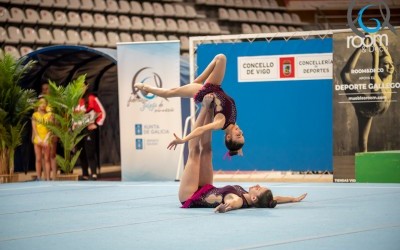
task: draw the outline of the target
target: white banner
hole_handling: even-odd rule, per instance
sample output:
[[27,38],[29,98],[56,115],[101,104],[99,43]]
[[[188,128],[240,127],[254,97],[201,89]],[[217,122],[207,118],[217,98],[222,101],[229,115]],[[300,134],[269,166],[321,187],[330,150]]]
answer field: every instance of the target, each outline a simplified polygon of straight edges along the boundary
[[174,180],[179,158],[179,150],[168,150],[167,146],[173,139],[173,132],[182,135],[181,98],[171,98],[167,101],[163,98],[139,91],[133,87],[134,83],[142,82],[154,87],[171,88],[180,87],[180,45],[178,41],[162,42],[117,43],[118,63],[118,82],[119,104],[122,181]]
[[238,82],[278,81],[299,80],[328,79],[332,79],[333,71],[332,72],[333,65],[332,63],[333,59],[332,53],[323,53],[319,54],[303,54],[287,55],[265,56],[238,57]]

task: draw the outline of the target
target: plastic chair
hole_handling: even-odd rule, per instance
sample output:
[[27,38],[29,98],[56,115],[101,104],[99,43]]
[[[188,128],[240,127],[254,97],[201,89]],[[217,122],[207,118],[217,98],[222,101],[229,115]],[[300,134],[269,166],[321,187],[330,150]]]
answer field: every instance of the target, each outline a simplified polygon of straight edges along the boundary
[[234,21],[240,21],[239,15],[238,14],[236,10],[234,9],[228,9],[229,20]]
[[67,17],[65,13],[61,11],[55,11],[54,14],[54,18],[53,25],[58,26],[65,26],[68,22],[68,21]]
[[[107,15],[107,28],[112,29],[116,29],[120,27],[118,26],[120,26],[118,17],[114,15]],[[128,19],[129,21],[129,18]]]
[[118,34],[119,33],[113,32],[112,31],[107,33],[108,47],[116,47],[116,44],[120,42],[121,42],[120,37]]
[[248,21],[248,19],[249,19],[246,11],[242,9],[240,9],[237,11],[239,20],[244,21]]
[[143,10],[141,5],[140,2],[136,1],[131,1],[130,3],[131,7],[130,9],[130,13],[135,14],[141,14]]
[[198,22],[199,28],[201,33],[205,33],[206,34],[211,33],[211,31],[209,25],[206,21],[202,20],[199,20]]
[[8,20],[8,21],[12,23],[23,23],[21,22],[25,21],[25,15],[22,9],[16,7],[12,7],[10,11],[10,16]]
[[53,7],[54,4],[54,0],[40,0],[42,1],[38,4],[42,7],[46,7],[50,8]]
[[136,16],[134,16],[130,19],[132,20],[132,24],[131,29],[134,30],[142,30],[144,26],[143,22],[141,18]]
[[175,35],[169,35],[168,38],[168,40],[181,40]]
[[274,25],[270,25],[271,34],[272,33],[279,33],[279,28],[278,27]]
[[168,18],[166,20],[166,30],[172,32],[176,32],[178,30],[178,26],[175,20],[176,19]]
[[36,10],[29,8],[25,10],[25,17],[26,15],[25,23],[34,24],[38,23],[39,18],[40,20],[38,12]]
[[260,0],[261,4],[262,7],[263,5],[263,8],[269,8],[270,6],[270,4],[268,0]]
[[159,18],[155,18],[154,21],[155,27],[155,31],[160,32],[162,32],[166,30],[166,24],[164,20],[165,19]]
[[281,25],[278,27],[280,32],[288,32],[288,28],[287,30],[286,26]]
[[275,22],[279,23],[283,23],[284,21],[283,22],[283,17],[281,13],[277,12],[274,13]]
[[114,0],[106,0],[106,3],[107,7],[105,11],[107,12],[111,12],[115,13],[119,11],[119,7],[118,3]]
[[94,39],[93,35],[90,31],[86,30],[82,30],[80,33],[81,39],[79,42],[79,44],[86,46],[92,46],[94,43]]
[[124,0],[120,0],[119,2],[119,6],[118,13],[123,13],[125,14],[130,13],[131,9],[129,2]]
[[65,44],[67,40],[67,38],[66,34],[63,30],[56,28],[57,29],[53,29],[52,34],[53,32],[53,40],[51,40],[51,44]]
[[175,12],[176,17],[186,17],[187,15],[186,16],[186,11],[183,5],[179,4],[180,3],[176,3],[174,4]]
[[68,19],[68,21],[66,25],[69,27],[78,27],[80,26],[82,21],[81,22],[81,18],[80,16],[77,12],[73,11],[69,11],[67,15]]
[[80,8],[81,10],[92,11],[94,7],[93,1],[91,0],[83,0],[85,1],[81,1]]
[[24,0],[25,5],[30,6],[38,6],[41,2],[41,0]]
[[171,17],[175,16],[175,10],[172,4],[168,3],[164,3],[164,16],[171,16]]
[[183,50],[189,50],[189,40],[187,36],[180,36],[181,48]]
[[154,10],[152,4],[149,2],[143,2],[142,5],[142,14],[149,15],[154,15]]
[[38,36],[37,43],[40,44],[50,44],[53,39],[53,37],[50,30],[45,28],[40,28],[38,31]]
[[283,22],[289,24],[291,24],[293,22],[292,19],[291,15],[288,13],[283,13]]
[[9,40],[9,38],[7,32],[7,31],[4,27],[0,26],[0,42],[4,42]]
[[152,34],[145,34],[144,39],[146,41],[157,41],[156,37]]
[[129,17],[124,15],[120,15],[119,18],[119,24],[120,24],[118,28],[121,30],[130,30],[132,25],[132,24]]
[[81,27],[86,27],[88,28],[93,26],[94,22],[94,20],[92,14],[88,13],[89,12],[83,12],[85,13],[81,13],[81,18],[82,22],[81,23]]
[[163,34],[157,34],[156,37],[157,41],[166,41],[169,39]]
[[247,10],[247,14],[249,22],[250,21],[257,22],[261,22],[261,20],[258,20],[256,13],[252,10]]
[[32,43],[30,44],[36,43],[37,39],[38,41],[38,36],[35,29],[34,29],[30,27],[24,27],[23,30],[23,37],[21,41],[25,43]]
[[271,32],[270,28],[266,25],[261,25],[261,29],[262,33],[271,33]]
[[164,8],[162,4],[157,2],[154,2],[153,5],[154,15],[159,17],[160,16],[164,16]]
[[256,12],[256,17],[259,22],[267,22],[267,19],[264,12],[259,10],[257,11]]
[[94,34],[94,41],[93,45],[99,47],[103,47],[107,46],[109,42],[105,33],[101,31],[96,31]]
[[106,9],[107,8],[105,0],[94,0],[94,4],[93,9],[95,11],[104,12]]
[[8,31],[8,35],[9,39],[8,42],[14,44],[18,44],[23,40],[23,36],[21,30],[17,27],[13,26],[9,26],[7,30]]
[[229,15],[227,9],[223,8],[219,8],[218,11],[218,15],[220,20],[229,20]]
[[39,15],[40,13],[40,19],[38,21],[39,24],[51,25],[53,22],[53,17],[52,13],[47,10],[40,10]]
[[242,23],[241,27],[242,29],[242,33],[247,34],[252,34],[253,32],[253,31],[250,25],[246,23]]
[[189,31],[189,27],[187,22],[185,21],[187,20],[182,19],[178,19],[177,25],[178,23],[178,30],[176,30],[180,33],[188,33]]
[[198,15],[196,11],[193,6],[189,5],[186,5],[185,9],[186,11],[186,17],[191,18],[196,18]]
[[155,25],[153,19],[148,17],[144,17],[143,20],[143,30],[147,31],[151,31],[155,30]]
[[81,3],[80,5],[80,0],[67,0],[69,1],[68,8],[69,9],[76,10],[80,9]]
[[200,29],[196,21],[192,20],[190,20],[188,21],[189,33],[201,33],[200,30]]
[[33,48],[32,48],[28,46],[21,46],[20,51],[20,56],[22,57],[34,51]]
[[142,41],[146,41],[145,40],[142,34],[138,33],[133,33],[132,36],[132,41],[138,42]]
[[4,53],[6,53],[12,55],[15,59],[19,59],[21,57],[20,53],[17,48],[11,45],[7,45],[5,46],[4,47]]
[[68,7],[68,0],[54,0],[53,7],[61,8],[65,8]]
[[270,23],[274,23],[275,22],[275,18],[273,13],[270,11],[266,11],[265,14],[266,18],[266,22]]
[[295,23],[301,23],[302,22],[298,14],[296,13],[292,13],[291,16],[292,22]]
[[99,28],[103,28],[107,26],[107,23],[106,19],[104,15],[99,13],[95,13],[94,16],[94,20],[93,27]]
[[67,29],[66,38],[67,38],[65,43],[71,45],[75,45],[79,44],[79,43],[81,40],[79,33],[75,30],[69,29],[68,31]]
[[6,8],[2,6],[0,6],[0,22],[5,23],[6,21],[7,23],[10,18],[10,14],[7,8]]
[[122,42],[132,42],[132,37],[130,36],[131,35],[125,32],[120,32],[122,33],[119,33],[121,43]]
[[255,24],[253,24],[251,26],[254,34],[255,33],[262,33],[262,31],[259,25]]

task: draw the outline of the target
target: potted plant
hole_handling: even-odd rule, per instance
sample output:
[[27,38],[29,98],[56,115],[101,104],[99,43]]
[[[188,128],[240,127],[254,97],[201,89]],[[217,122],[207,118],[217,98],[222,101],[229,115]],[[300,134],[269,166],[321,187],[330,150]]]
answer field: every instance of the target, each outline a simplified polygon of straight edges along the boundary
[[35,62],[31,60],[23,66],[21,61],[17,61],[14,57],[6,53],[0,58],[0,174],[2,182],[18,181],[18,175],[14,175],[14,157],[16,148],[22,144],[22,137],[27,127],[30,128],[27,124],[37,96],[33,90],[23,89],[19,86],[19,83],[22,78],[31,68]]
[[61,170],[61,175],[58,175],[56,179],[61,180],[78,180],[78,175],[73,173],[73,169],[79,157],[81,150],[76,151],[73,155],[73,151],[80,141],[84,138],[84,134],[81,132],[89,125],[85,122],[85,118],[84,114],[75,112],[75,109],[86,90],[85,79],[87,75],[82,75],[65,86],[57,86],[55,82],[49,81],[49,95],[45,96],[48,103],[51,108],[54,118],[54,122],[50,124],[46,124],[46,126],[54,135],[58,137],[63,149],[63,155],[57,155],[56,158],[57,164]]

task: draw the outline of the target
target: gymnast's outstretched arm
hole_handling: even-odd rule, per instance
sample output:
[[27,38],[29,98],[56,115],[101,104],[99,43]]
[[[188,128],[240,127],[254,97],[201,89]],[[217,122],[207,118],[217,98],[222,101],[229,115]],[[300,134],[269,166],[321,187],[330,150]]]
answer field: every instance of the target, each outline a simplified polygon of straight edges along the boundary
[[278,204],[288,203],[295,202],[299,202],[303,200],[307,195],[307,193],[305,193],[297,197],[287,196],[274,196],[274,200],[276,200]]

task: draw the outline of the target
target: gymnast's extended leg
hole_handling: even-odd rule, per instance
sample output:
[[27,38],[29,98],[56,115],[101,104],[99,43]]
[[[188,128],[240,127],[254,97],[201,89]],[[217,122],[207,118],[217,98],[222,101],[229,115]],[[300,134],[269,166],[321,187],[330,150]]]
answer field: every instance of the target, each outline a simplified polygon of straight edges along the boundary
[[192,98],[202,87],[204,81],[214,84],[220,85],[223,79],[225,73],[226,65],[226,58],[224,54],[220,54],[214,57],[214,58],[207,67],[194,81],[195,82],[176,88],[168,89],[153,87],[148,85],[144,83],[135,83],[134,87],[139,90],[159,96],[165,98],[175,97],[188,98]]
[[[212,153],[212,149],[211,145],[212,137],[212,132],[213,131],[209,130],[202,135],[200,139],[200,169],[199,186],[203,186],[207,184],[213,184],[213,174]],[[211,105],[211,106],[208,110],[203,125],[207,124],[211,122],[212,122],[214,115],[213,105]]]

